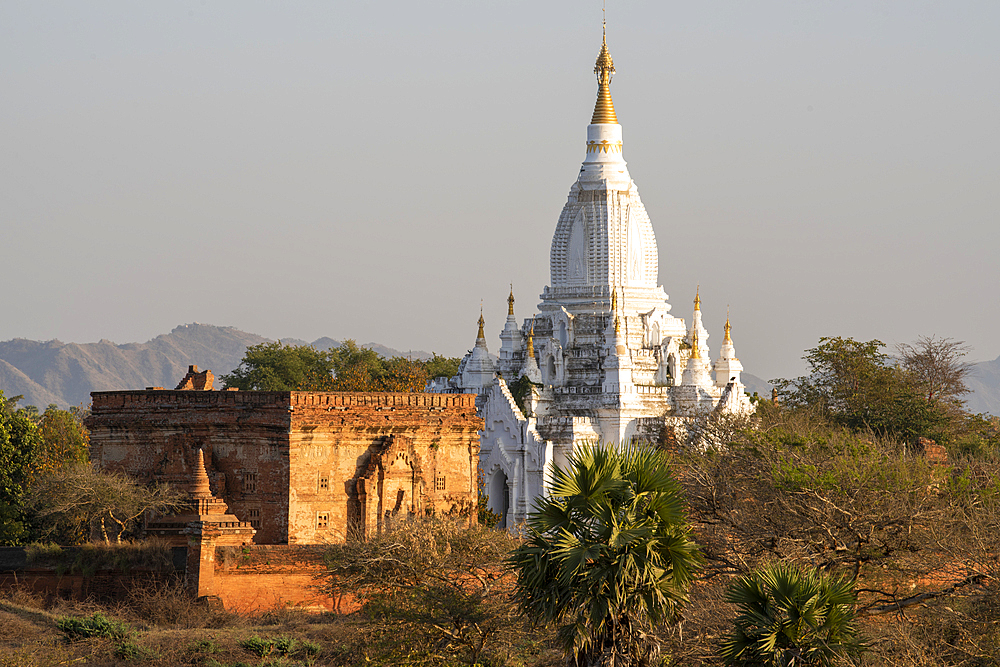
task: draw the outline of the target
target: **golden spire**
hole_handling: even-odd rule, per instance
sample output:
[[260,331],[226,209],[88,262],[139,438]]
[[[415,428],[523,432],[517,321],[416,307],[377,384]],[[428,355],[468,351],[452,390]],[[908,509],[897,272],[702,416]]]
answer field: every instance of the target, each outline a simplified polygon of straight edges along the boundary
[[724,342],[732,344],[731,333],[731,327],[730,323],[729,310],[727,306],[727,318],[724,329],[725,333],[725,337]]
[[480,339],[485,339],[484,328],[484,324],[485,324],[483,316],[482,307],[481,308],[481,312],[480,317],[478,321],[479,326],[477,338]]
[[698,345],[698,335],[697,328],[692,328],[692,345],[690,359],[700,359],[700,353]]
[[532,319],[528,337],[527,346],[527,358],[534,358],[533,336],[534,330],[534,319]]
[[602,47],[596,62],[594,71],[597,76],[599,86],[597,99],[591,124],[619,124],[616,116],[610,91],[610,82],[615,70],[606,42],[606,29],[605,29],[602,43]]
[[696,296],[694,302],[694,311],[700,311],[700,306],[701,302],[700,297],[700,284],[696,289]]
[[514,305],[515,301],[512,289],[512,282],[511,284],[511,289],[510,294],[508,298],[508,315],[514,315]]

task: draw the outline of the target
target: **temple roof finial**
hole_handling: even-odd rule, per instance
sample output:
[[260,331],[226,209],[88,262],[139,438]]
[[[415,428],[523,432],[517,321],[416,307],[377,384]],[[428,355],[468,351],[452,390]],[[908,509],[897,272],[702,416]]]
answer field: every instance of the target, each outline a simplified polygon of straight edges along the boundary
[[532,319],[530,328],[528,336],[527,347],[527,358],[534,358],[533,336],[534,332],[534,319]]
[[696,289],[696,296],[694,302],[694,311],[700,311],[701,300],[700,299],[700,283]]
[[696,327],[692,329],[692,337],[691,352],[690,359],[700,359],[700,352],[698,342],[698,332]]
[[192,497],[199,499],[211,498],[212,494],[210,488],[210,483],[204,462],[204,452],[202,447],[197,450],[192,482],[191,481],[190,490]]
[[726,343],[732,343],[731,334],[731,327],[730,322],[729,309],[727,305],[727,317],[724,329],[725,333],[725,339],[724,339]]
[[480,317],[478,321],[479,328],[478,330],[477,339],[485,339],[484,328],[484,324],[485,324],[483,316],[482,305],[481,308],[481,312]]
[[515,299],[513,293],[512,286],[511,282],[511,287],[510,294],[508,298],[508,315],[514,315],[514,307]]
[[602,47],[596,62],[594,71],[597,76],[599,86],[597,99],[591,124],[619,124],[614,108],[610,92],[610,84],[612,76],[616,71],[606,43],[606,23],[605,25]]

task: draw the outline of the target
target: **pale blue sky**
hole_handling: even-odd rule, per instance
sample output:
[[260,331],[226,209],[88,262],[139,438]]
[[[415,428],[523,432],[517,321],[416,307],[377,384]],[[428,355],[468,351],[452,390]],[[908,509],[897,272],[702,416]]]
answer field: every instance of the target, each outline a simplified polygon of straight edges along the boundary
[[[508,286],[513,280],[519,318],[530,316],[548,279],[548,252],[554,225],[584,155],[585,133],[596,91],[592,69],[600,44],[600,2],[289,2],[0,3],[0,279],[0,338],[142,341],[191,321],[233,326],[271,337],[343,337],[459,356],[472,345],[482,299],[491,349],[498,348]],[[802,351],[827,334],[902,343],[926,334],[968,340],[976,360],[1000,356],[1000,262],[1000,2],[620,2],[610,1],[608,41],[618,72],[612,87],[629,165],[658,236],[661,280],[678,315],[689,318],[695,286],[701,284],[704,317],[717,352],[728,303],[738,353],[748,371],[766,378],[800,373]]]

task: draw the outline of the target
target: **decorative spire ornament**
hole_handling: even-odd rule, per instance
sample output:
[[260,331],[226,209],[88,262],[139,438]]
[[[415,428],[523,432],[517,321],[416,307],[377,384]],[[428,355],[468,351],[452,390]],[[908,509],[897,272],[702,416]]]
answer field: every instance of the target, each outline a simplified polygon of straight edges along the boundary
[[210,487],[210,483],[204,463],[204,452],[202,448],[198,448],[197,452],[191,488],[191,493],[192,497],[199,499],[212,498]]
[[534,323],[534,319],[532,319],[527,342],[527,349],[526,356],[529,358],[534,358],[535,354],[533,344]]
[[485,339],[484,328],[484,324],[485,324],[483,316],[482,305],[481,308],[481,312],[480,317],[478,321],[479,328],[478,330],[477,339]]
[[610,83],[615,70],[606,42],[606,26],[602,41],[602,47],[596,62],[594,72],[597,76],[597,80],[599,85],[597,98],[591,124],[619,124],[615,111],[610,91]]
[[513,317],[514,313],[514,306],[515,300],[512,289],[512,282],[510,292],[508,299],[508,315]]

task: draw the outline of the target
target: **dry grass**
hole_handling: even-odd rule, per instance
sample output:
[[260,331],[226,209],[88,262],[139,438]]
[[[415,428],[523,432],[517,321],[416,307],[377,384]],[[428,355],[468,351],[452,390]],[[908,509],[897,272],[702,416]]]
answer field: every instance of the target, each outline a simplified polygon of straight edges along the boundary
[[[201,666],[205,667],[310,666],[350,667],[389,664],[380,658],[382,647],[399,647],[399,626],[359,615],[315,614],[290,609],[273,611],[254,616],[232,614],[192,600],[177,586],[133,590],[127,600],[113,607],[102,607],[93,603],[46,599],[22,590],[8,591],[0,599],[0,667],[54,667],[58,665],[85,664],[100,667],[135,664],[145,667]],[[487,667],[554,667],[562,664],[562,656],[542,639],[519,632],[519,637]],[[133,631],[125,640],[97,639],[70,641],[56,626],[59,617],[88,617],[97,610],[131,627]],[[263,656],[246,647],[254,637],[264,641],[294,640],[297,649],[287,656],[276,650]],[[460,665],[451,659],[429,660],[421,655],[420,665]]]

